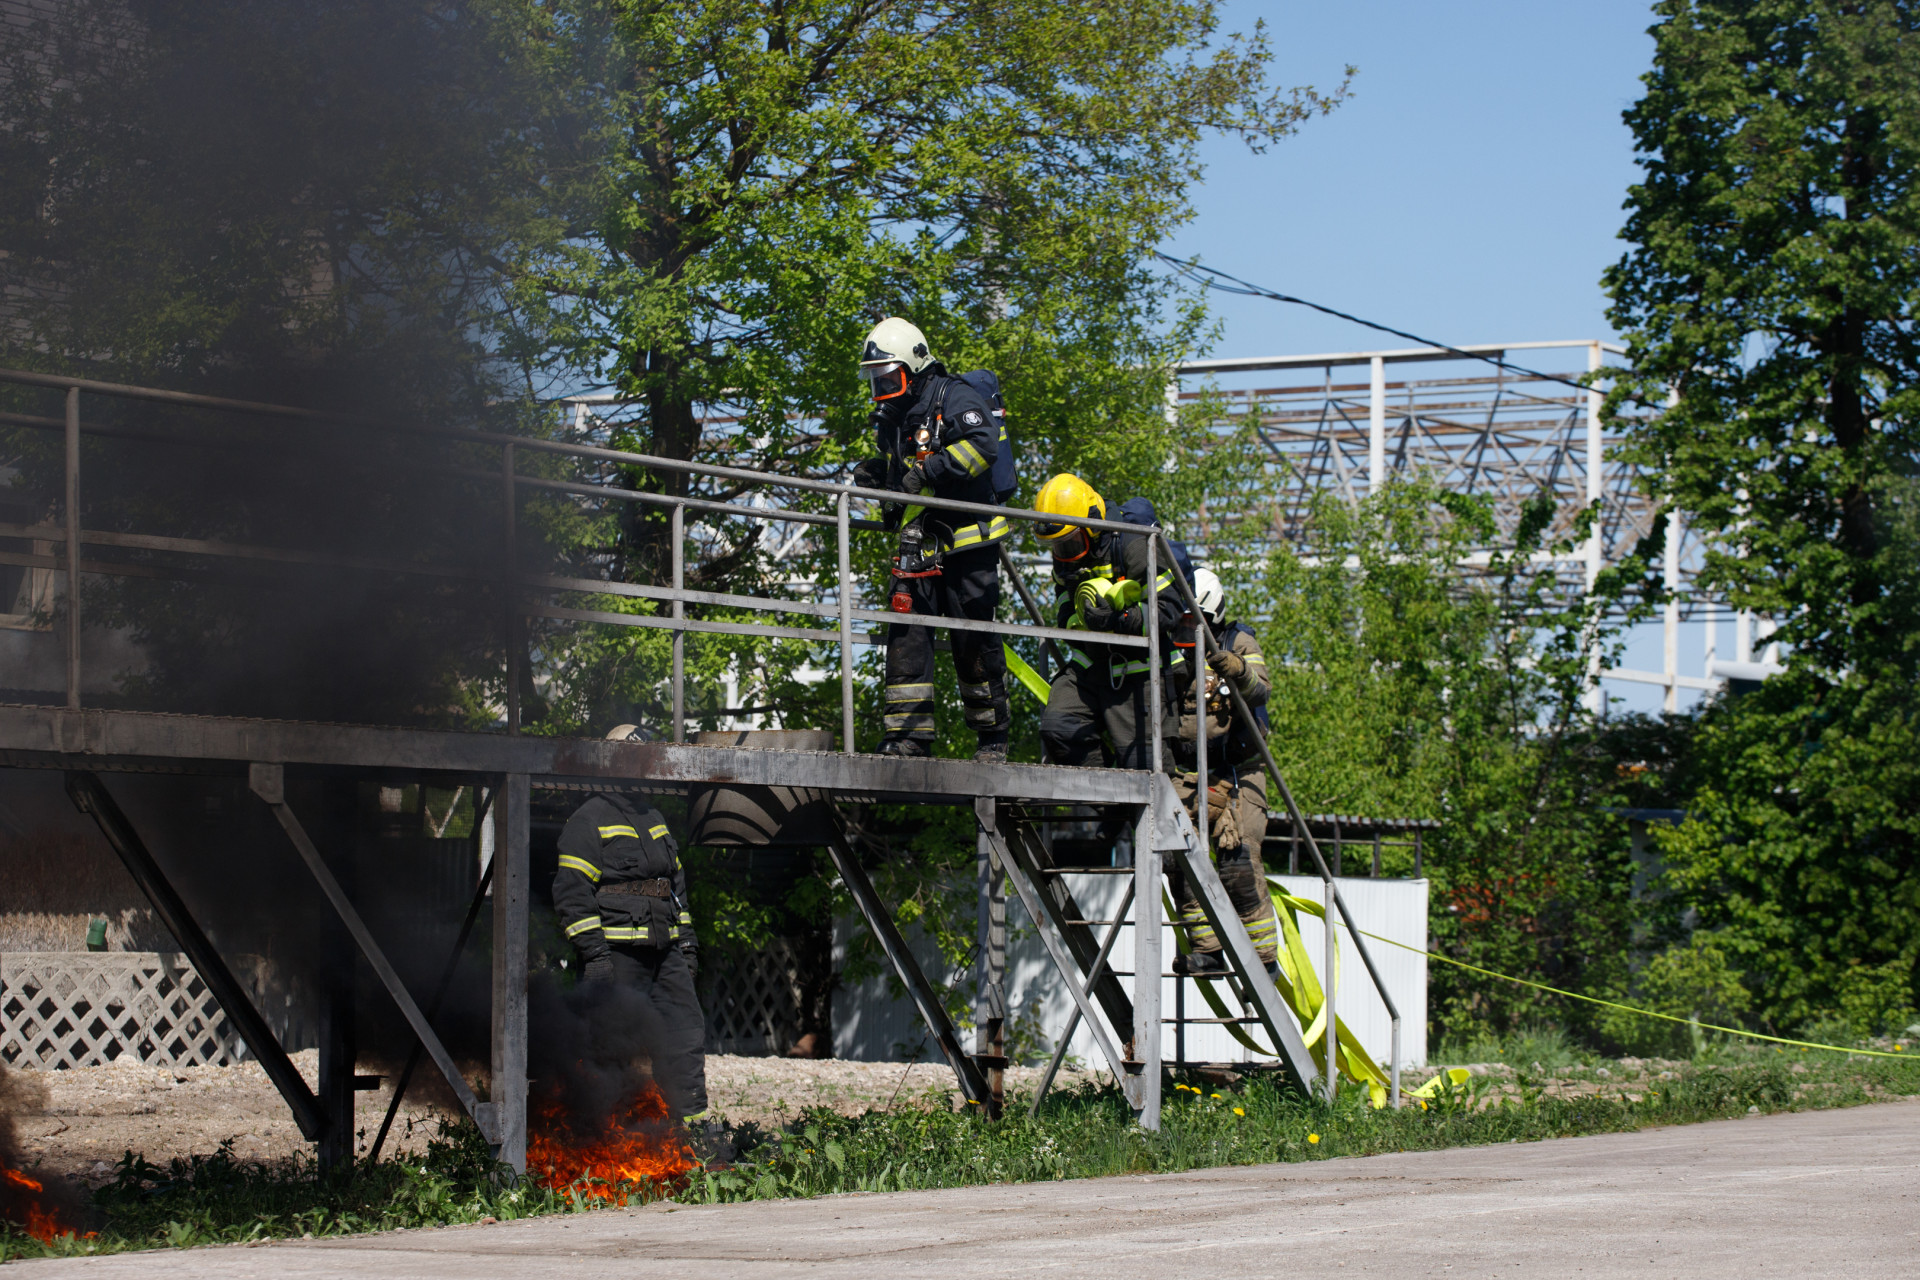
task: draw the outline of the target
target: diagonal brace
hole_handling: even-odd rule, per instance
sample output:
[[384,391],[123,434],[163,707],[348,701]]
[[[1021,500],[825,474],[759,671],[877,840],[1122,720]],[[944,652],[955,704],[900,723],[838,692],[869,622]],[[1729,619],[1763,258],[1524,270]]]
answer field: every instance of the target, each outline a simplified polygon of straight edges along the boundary
[[178,941],[223,1012],[289,1105],[298,1128],[308,1141],[320,1141],[327,1129],[327,1121],[318,1099],[228,967],[99,778],[91,772],[74,771],[66,774],[66,788],[77,809],[92,816],[173,937]]
[[393,968],[285,799],[283,767],[279,765],[254,763],[249,768],[249,787],[267,804],[286,831],[309,870],[420,1041],[435,1062],[468,1115],[472,1117],[490,1143],[495,1141],[492,1107],[483,1107]]
[[1170,819],[1179,838],[1167,841],[1173,855],[1181,859],[1191,883],[1200,889],[1200,901],[1207,920],[1223,943],[1227,957],[1248,994],[1264,1028],[1299,1084],[1310,1093],[1319,1075],[1300,1030],[1282,1002],[1274,982],[1269,978],[1198,834],[1165,775],[1156,776],[1156,787],[1160,789],[1160,810],[1164,823]]
[[[1029,1111],[1029,1116],[1037,1116],[1042,1103],[1064,1061],[1074,1035],[1082,1020],[1081,1009],[1076,1005],[1046,1070],[1037,1085]],[[1094,985],[1105,968],[1112,948],[1126,922],[1127,914],[1134,900],[1136,887],[1129,882],[1088,977],[1088,988]]]
[[967,1099],[986,1109],[990,1104],[991,1090],[977,1063],[964,1052],[957,1031],[859,862],[842,840],[836,838],[828,847],[838,872],[852,894],[867,923],[920,1012],[943,1055],[949,1062]]
[[1133,1003],[1117,977],[1095,964],[1096,947],[1091,929],[1075,922],[1087,916],[1062,878],[1055,876],[1042,878],[1040,872],[1053,866],[1044,843],[1030,821],[1012,821],[1004,833],[1007,845],[1023,859],[1021,864],[1038,889],[1039,902],[1079,970],[1090,975],[1089,986],[1112,1027],[1131,1029],[1135,1021]]
[[1094,1035],[1110,1065],[1116,1082],[1133,1102],[1137,1089],[1137,1081],[1112,1035],[1096,1014],[1096,1007],[1089,993],[1103,967],[1097,962],[1083,984],[1079,967],[1054,922],[1042,907],[1027,866],[997,828],[982,828],[1006,872],[1009,883],[1014,887],[1075,1003],[1077,1010]]

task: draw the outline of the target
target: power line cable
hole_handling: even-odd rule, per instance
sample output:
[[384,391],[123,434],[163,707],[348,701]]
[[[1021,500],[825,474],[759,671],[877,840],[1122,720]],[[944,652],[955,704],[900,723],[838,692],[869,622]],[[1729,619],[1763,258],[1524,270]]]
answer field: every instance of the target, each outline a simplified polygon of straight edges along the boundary
[[1192,261],[1184,261],[1156,250],[1154,255],[1182,275],[1206,288],[1247,296],[1254,296],[1306,307],[1315,311],[1419,344],[1448,352],[1461,358],[1489,363],[1499,368],[1535,379],[1562,384],[1584,392],[1596,389],[1586,383],[1520,366],[1490,355],[1468,351],[1353,315],[1327,306],[1250,283],[1221,270]]

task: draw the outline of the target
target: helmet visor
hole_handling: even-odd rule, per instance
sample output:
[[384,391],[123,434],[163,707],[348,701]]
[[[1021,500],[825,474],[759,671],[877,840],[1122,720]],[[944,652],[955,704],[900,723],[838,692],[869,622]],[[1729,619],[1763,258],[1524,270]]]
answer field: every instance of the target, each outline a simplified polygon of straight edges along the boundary
[[872,398],[877,401],[891,399],[905,394],[910,380],[905,364],[899,361],[861,363],[860,374],[870,385]]

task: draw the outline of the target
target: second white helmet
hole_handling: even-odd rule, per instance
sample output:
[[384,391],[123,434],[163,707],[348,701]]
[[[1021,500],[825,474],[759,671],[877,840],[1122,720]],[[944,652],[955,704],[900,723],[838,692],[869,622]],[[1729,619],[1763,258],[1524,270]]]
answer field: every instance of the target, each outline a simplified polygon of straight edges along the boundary
[[866,337],[859,366],[861,377],[872,385],[874,400],[884,400],[903,394],[913,379],[935,362],[924,334],[913,323],[898,317],[888,317],[875,326]]
[[1224,622],[1225,611],[1224,588],[1216,574],[1208,568],[1199,568],[1194,572],[1193,585],[1196,601],[1210,625],[1217,626]]

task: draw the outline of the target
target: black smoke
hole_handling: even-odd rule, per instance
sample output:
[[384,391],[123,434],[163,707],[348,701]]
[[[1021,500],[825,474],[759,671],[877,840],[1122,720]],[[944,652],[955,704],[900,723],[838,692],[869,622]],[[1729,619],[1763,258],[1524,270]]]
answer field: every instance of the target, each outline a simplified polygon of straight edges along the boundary
[[[255,548],[243,557],[114,545],[89,550],[115,570],[87,578],[83,600],[89,625],[131,640],[137,653],[106,700],[145,709],[395,723],[470,723],[501,704],[507,540],[498,448],[461,443],[471,432],[540,433],[549,423],[535,401],[552,344],[515,292],[526,270],[564,242],[581,140],[592,134],[519,8],[483,0],[431,6],[356,0],[45,0],[0,33],[0,364],[301,408],[330,416],[281,418],[85,395],[81,506],[88,529]],[[9,506],[53,523],[60,507],[62,445],[57,432],[26,427],[0,435],[0,465],[15,472]],[[64,411],[59,391],[4,388],[0,408],[57,423]],[[537,528],[518,550],[522,570],[540,568]]]

